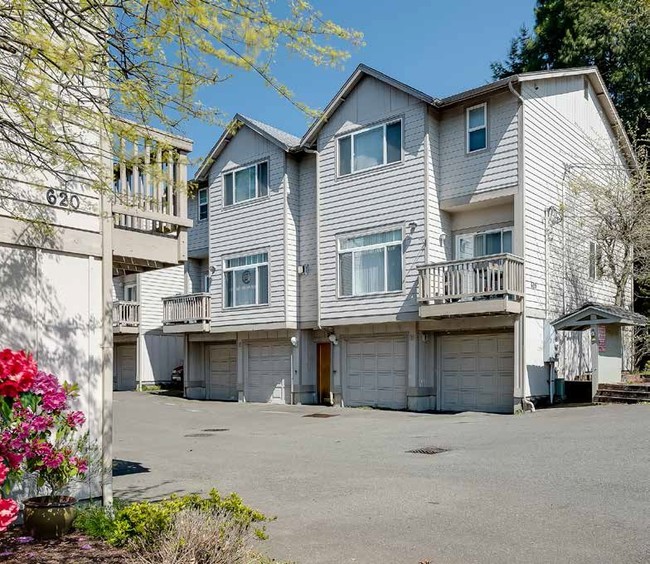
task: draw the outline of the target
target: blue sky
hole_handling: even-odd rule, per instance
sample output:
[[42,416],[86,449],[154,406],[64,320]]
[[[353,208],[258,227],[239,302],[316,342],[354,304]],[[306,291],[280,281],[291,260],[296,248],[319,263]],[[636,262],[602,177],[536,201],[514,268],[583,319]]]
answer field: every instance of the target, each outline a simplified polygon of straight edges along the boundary
[[[279,53],[275,65],[275,75],[292,90],[300,101],[314,108],[323,108],[359,63],[364,63],[433,96],[442,97],[481,85],[491,80],[490,62],[506,57],[510,41],[523,22],[532,28],[535,0],[415,0],[398,2],[393,0],[312,0],[313,4],[328,18],[364,33],[365,47],[351,50],[351,57],[340,70],[317,67],[295,56]],[[207,105],[218,108],[229,117],[238,112],[273,125],[299,136],[303,134],[308,125],[307,117],[269,88],[255,75],[241,72],[226,82],[202,91],[201,100]],[[183,132],[194,140],[193,161],[204,157],[221,133],[221,128],[192,121],[184,125]]]

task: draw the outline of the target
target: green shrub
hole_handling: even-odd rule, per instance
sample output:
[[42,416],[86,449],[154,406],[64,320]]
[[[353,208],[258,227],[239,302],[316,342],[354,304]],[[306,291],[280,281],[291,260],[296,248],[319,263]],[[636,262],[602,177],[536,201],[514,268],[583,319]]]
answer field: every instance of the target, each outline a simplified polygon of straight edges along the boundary
[[[270,520],[265,515],[245,505],[240,497],[235,492],[224,498],[216,489],[212,489],[207,497],[202,497],[196,494],[181,496],[173,495],[160,501],[154,502],[145,501],[126,504],[118,502],[111,510],[96,506],[90,506],[80,511],[75,523],[76,528],[92,537],[100,538],[115,546],[124,546],[136,540],[140,546],[152,543],[164,531],[169,529],[175,516],[183,510],[195,510],[207,514],[220,513],[228,516],[234,524],[248,529],[254,523],[261,523]],[[262,525],[253,529],[254,534],[261,539],[268,538]]]

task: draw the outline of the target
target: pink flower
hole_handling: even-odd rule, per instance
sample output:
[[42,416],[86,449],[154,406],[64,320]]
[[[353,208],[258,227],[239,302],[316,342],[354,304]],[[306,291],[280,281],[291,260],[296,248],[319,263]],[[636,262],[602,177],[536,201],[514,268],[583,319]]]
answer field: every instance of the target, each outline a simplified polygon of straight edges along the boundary
[[88,464],[86,460],[81,458],[75,457],[71,457],[70,462],[77,470],[81,474],[86,474],[88,471]]
[[78,427],[82,426],[85,422],[85,414],[81,411],[71,411],[67,416],[66,420],[68,424],[72,429],[76,429]]
[[37,368],[32,356],[24,351],[13,351],[10,349],[5,349],[0,352],[0,396],[11,397],[16,397],[22,392],[28,391],[36,374]]
[[4,483],[5,480],[10,470],[9,469],[4,463],[0,461],[0,484]]
[[59,383],[57,378],[53,375],[42,372],[38,372],[35,377],[31,389],[31,391],[42,397],[42,405],[43,409],[49,412],[62,410],[66,408],[67,395],[65,390]]
[[9,525],[15,520],[19,510],[18,505],[16,501],[12,499],[0,499],[0,532],[6,531]]

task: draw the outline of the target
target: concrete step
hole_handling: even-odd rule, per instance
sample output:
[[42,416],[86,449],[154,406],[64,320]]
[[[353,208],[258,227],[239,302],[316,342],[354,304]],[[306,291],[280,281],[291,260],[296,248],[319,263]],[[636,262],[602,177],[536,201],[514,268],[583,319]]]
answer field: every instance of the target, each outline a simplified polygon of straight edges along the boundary
[[628,396],[601,396],[597,394],[594,398],[593,402],[605,404],[610,403],[619,403],[634,404],[647,402],[650,403],[650,399],[646,399],[632,398]]
[[646,384],[628,383],[610,383],[608,384],[600,384],[594,399],[594,403],[631,403],[650,402],[650,385]]

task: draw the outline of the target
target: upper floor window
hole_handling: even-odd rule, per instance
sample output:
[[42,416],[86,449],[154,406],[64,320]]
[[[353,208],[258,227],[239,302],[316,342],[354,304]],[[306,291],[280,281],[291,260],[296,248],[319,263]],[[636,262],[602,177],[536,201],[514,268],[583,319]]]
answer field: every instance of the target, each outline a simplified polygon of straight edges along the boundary
[[224,204],[226,206],[245,201],[265,196],[268,194],[269,179],[268,178],[268,162],[264,161],[250,166],[227,173],[223,175],[224,190]]
[[456,258],[459,260],[512,252],[512,228],[506,228],[504,229],[494,230],[477,233],[462,234],[457,236]]
[[402,233],[401,229],[391,231],[360,236],[339,240],[339,295],[344,296],[355,296],[378,293],[382,293],[402,290]]
[[124,286],[124,301],[129,302],[137,302],[138,298],[137,297],[137,284],[129,284]]
[[365,129],[338,139],[338,172],[340,176],[391,163],[402,161],[402,123],[400,119],[396,121]]
[[268,252],[249,255],[224,260],[224,272],[225,308],[252,305],[268,304],[269,285],[268,276]]
[[467,151],[472,152],[481,150],[487,148],[487,105],[485,103],[466,109],[467,143]]
[[209,209],[208,204],[208,192],[207,188],[203,188],[198,190],[198,220],[201,221],[208,219],[208,213]]

